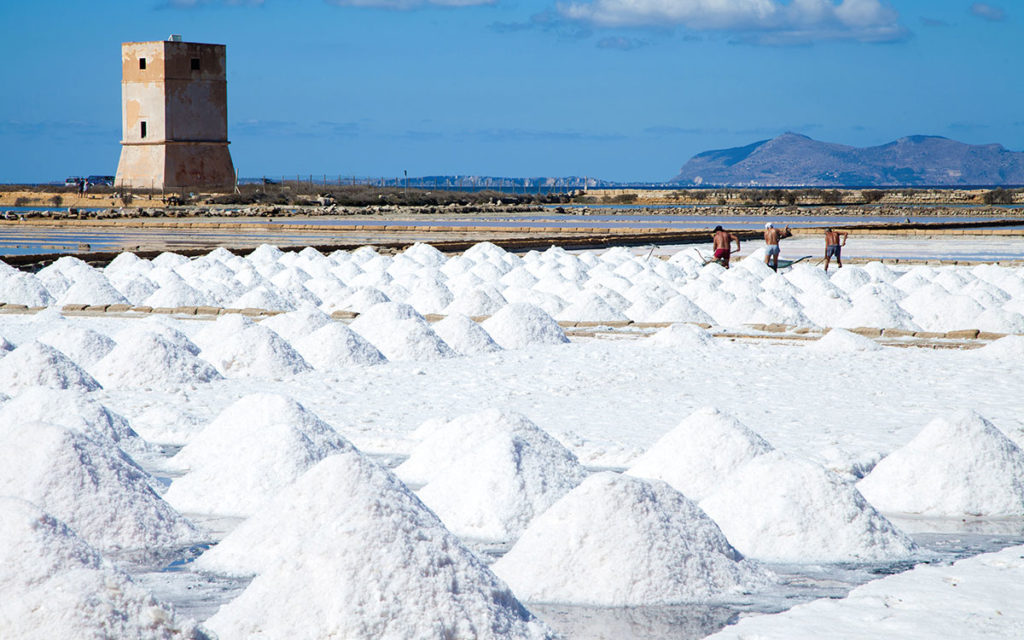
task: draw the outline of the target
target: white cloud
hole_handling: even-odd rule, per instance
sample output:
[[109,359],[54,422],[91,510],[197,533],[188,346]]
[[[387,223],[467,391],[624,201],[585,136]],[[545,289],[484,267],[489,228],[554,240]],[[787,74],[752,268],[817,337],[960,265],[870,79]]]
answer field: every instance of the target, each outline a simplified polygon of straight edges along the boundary
[[990,21],[996,22],[1005,20],[1006,14],[1002,8],[984,3],[976,2],[970,8],[971,13],[974,15]]
[[883,0],[793,0],[786,4],[779,0],[593,0],[581,2],[573,1],[558,4],[559,12],[567,19],[585,22],[601,27],[664,27],[670,25],[680,25],[692,30],[715,30],[751,33],[757,40],[767,42],[806,41],[826,39],[851,39],[871,41],[889,41],[904,38],[907,30],[900,24],[898,13]]

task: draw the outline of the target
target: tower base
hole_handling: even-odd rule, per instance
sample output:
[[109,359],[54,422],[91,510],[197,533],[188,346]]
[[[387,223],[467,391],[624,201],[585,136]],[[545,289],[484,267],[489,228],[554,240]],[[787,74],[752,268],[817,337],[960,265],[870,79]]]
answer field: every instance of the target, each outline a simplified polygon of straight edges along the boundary
[[115,186],[137,189],[164,189],[197,188],[231,190],[235,185],[235,174],[227,142],[168,142],[164,143],[139,144],[123,143],[115,181]]

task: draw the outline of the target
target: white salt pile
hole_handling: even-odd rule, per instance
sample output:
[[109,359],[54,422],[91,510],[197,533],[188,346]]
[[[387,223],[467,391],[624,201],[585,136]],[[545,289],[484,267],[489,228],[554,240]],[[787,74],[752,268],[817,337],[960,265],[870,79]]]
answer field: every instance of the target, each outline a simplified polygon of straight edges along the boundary
[[125,575],[103,561],[99,554],[66,525],[28,502],[10,497],[0,497],[0,591],[4,596],[0,601],[0,628],[4,637],[26,640],[49,640],[61,638],[115,638],[129,640],[205,640],[208,636],[191,621],[178,618],[170,607],[159,602]]
[[30,307],[44,307],[54,303],[55,298],[40,279],[34,275],[14,270],[0,274],[0,301],[11,304],[21,304]]
[[62,321],[57,327],[45,332],[36,338],[40,342],[51,346],[68,356],[71,360],[84,367],[89,367],[101,359],[115,347],[116,343],[112,338],[88,328],[76,326]]
[[394,470],[397,476],[407,483],[423,485],[430,482],[448,467],[464,456],[471,453],[483,443],[501,434],[521,435],[524,439],[536,443],[541,450],[549,450],[551,446],[551,437],[525,416],[513,411],[492,409],[460,416],[448,421],[440,420],[427,420],[411,436],[420,442],[415,446],[406,460]]
[[292,482],[319,460],[338,451],[350,449],[351,445],[330,426],[292,399],[275,394],[253,394],[240,399],[223,411],[168,462],[170,468],[190,471],[184,477],[174,479],[164,498],[182,512],[248,517],[264,501]]
[[61,389],[78,389],[84,391],[93,391],[100,388],[100,384],[80,367],[61,352],[48,345],[33,340],[19,346],[0,360],[0,391],[10,394],[15,394],[26,387],[43,386]]
[[511,586],[515,594],[526,601],[575,603],[599,606],[631,606],[672,604],[699,601],[748,591],[766,584],[770,575],[754,563],[746,560],[731,546],[717,526],[693,502],[664,483],[603,472],[591,476],[534,520],[511,549],[493,565],[494,572]]
[[711,407],[705,407],[692,413],[676,427],[667,433],[638,458],[626,473],[630,475],[664,481],[693,500],[700,500],[713,492],[725,477],[755,457],[772,451],[773,447],[759,435],[730,415]]
[[720,527],[735,547],[745,554],[762,560],[799,563],[812,562],[878,562],[907,558],[917,551],[916,545],[869,504],[853,485],[817,464],[776,451],[757,456],[723,479],[715,492],[700,502],[701,507]]
[[103,551],[136,550],[150,551],[193,543],[202,539],[199,531],[153,492],[156,480],[139,468],[118,449],[63,427],[39,422],[13,422],[0,425],[0,495],[9,495],[28,500],[66,523],[91,545]]
[[610,305],[603,296],[591,291],[579,294],[570,301],[570,305],[561,311],[557,316],[557,320],[564,321],[609,321],[620,322],[629,320],[625,315]]
[[506,432],[489,439],[457,458],[417,493],[420,497],[441,519],[451,532],[462,537],[498,541],[514,539],[524,530],[531,520],[580,483],[587,474],[573,454],[550,436],[525,438],[521,435]]
[[189,400],[187,396],[172,396],[169,401],[152,403],[138,414],[132,416],[131,424],[135,431],[149,442],[173,445],[185,445],[207,425],[207,421],[188,409]]
[[132,342],[142,335],[155,334],[177,347],[197,356],[200,352],[200,347],[196,344],[183,332],[167,324],[162,320],[155,317],[151,317],[146,319],[133,322],[130,326],[115,334],[114,339],[118,344]]
[[208,336],[203,336],[201,357],[212,364],[227,377],[248,377],[279,378],[298,374],[312,370],[310,366],[289,343],[269,328],[252,323],[241,323],[241,327],[228,335],[220,335],[218,342],[212,343]]
[[853,333],[844,329],[834,328],[819,339],[807,344],[807,348],[822,353],[843,354],[857,352],[877,351],[882,349],[881,345],[865,336]]
[[459,355],[474,355],[482,353],[490,353],[502,350],[485,329],[464,314],[455,313],[432,325],[433,330]]
[[351,323],[350,327],[379,349],[388,360],[396,361],[409,360],[434,360],[453,357],[457,354],[437,335],[426,321],[412,306],[403,303],[387,302],[375,305],[365,311]]
[[331,317],[314,307],[304,306],[298,310],[274,316],[262,321],[260,325],[272,330],[282,337],[291,342],[311,334],[321,328],[334,322]]
[[169,387],[206,383],[223,378],[221,374],[209,363],[197,357],[184,348],[173,343],[156,333],[139,333],[126,338],[90,369],[105,388],[148,388],[165,390]]
[[532,345],[547,345],[568,343],[569,339],[555,320],[540,308],[528,303],[510,303],[485,321],[481,325],[496,342],[505,349],[520,349]]
[[149,453],[154,449],[136,433],[124,417],[110,410],[81,391],[36,387],[27,389],[0,407],[0,423],[33,422],[45,422],[55,424],[83,434],[96,441],[118,447],[131,454]]
[[311,333],[294,341],[292,345],[305,360],[317,370],[326,371],[338,370],[351,366],[377,365],[388,361],[378,349],[344,324],[332,321]]
[[676,323],[660,330],[648,339],[647,344],[658,347],[667,348],[698,349],[714,348],[714,339],[711,333],[701,327],[691,324]]
[[857,485],[866,498],[881,511],[944,517],[981,516],[991,517],[1024,515],[1024,452],[988,420],[973,411],[961,411],[932,421],[906,445],[894,451],[877,464],[869,475]]
[[686,296],[682,295],[675,295],[645,319],[649,322],[678,322],[714,324],[714,319],[705,311]]
[[324,459],[196,561],[197,569],[238,575],[259,574],[242,594],[205,623],[224,640],[256,637],[292,637],[298,628],[310,637],[367,638],[440,638],[519,639],[548,638],[553,634],[533,618],[486,566],[441,524],[401,482],[351,448]]

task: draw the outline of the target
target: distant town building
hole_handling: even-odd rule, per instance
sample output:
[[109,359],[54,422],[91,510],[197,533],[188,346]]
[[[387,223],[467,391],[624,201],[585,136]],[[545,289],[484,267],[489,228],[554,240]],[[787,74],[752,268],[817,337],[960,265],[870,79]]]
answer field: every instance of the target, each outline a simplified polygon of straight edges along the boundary
[[188,188],[231,189],[235,183],[235,173],[228,147],[227,124],[226,49],[224,45],[182,42],[180,36],[172,36],[166,41],[122,43],[122,148],[115,183],[118,187],[165,189]]

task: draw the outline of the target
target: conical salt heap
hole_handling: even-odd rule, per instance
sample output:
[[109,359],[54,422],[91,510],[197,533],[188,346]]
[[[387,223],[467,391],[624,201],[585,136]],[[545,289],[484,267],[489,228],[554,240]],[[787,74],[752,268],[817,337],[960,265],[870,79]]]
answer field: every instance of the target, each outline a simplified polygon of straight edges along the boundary
[[291,637],[298,628],[310,637],[369,638],[429,638],[530,639],[551,637],[550,631],[523,608],[504,584],[437,519],[398,479],[351,448],[322,460],[196,561],[196,569],[239,575],[258,574],[245,591],[205,623],[224,640],[261,637]]
[[249,516],[264,501],[292,482],[320,459],[353,446],[330,426],[292,399],[275,394],[254,394],[242,398],[227,408],[168,462],[170,468],[188,471],[186,475],[174,480],[165,495],[167,501],[183,512],[238,516]]
[[69,525],[87,542],[101,551],[153,550],[191,544],[202,539],[199,531],[158,496],[151,487],[157,482],[115,447],[62,427],[38,422],[16,422],[0,425],[0,494],[18,497],[32,502]]
[[0,497],[0,592],[0,630],[3,636],[23,640],[50,640],[62,638],[113,638],[128,640],[205,640],[209,637],[190,620],[183,620],[176,616],[171,608],[157,601],[144,589],[131,582],[130,578],[103,561],[100,554],[64,523],[26,501],[10,497]]
[[770,444],[735,418],[714,408],[706,407],[692,413],[676,427],[664,435],[636,460],[626,473],[635,476],[663,480],[693,500],[700,500],[714,491],[722,479],[750,460],[773,450]]
[[93,391],[100,388],[100,384],[80,367],[61,352],[48,345],[35,341],[31,341],[21,345],[0,359],[0,393],[16,394],[22,389],[35,386],[43,386],[60,389],[76,389],[84,391]]
[[909,442],[880,461],[868,476],[858,483],[858,488],[870,502],[882,511],[945,517],[979,516],[992,517],[1024,515],[1024,451],[984,417],[972,411],[961,411],[951,415],[936,418]]
[[756,457],[725,478],[716,492],[701,501],[701,506],[719,525],[737,549],[749,556],[762,560],[786,562],[888,562],[909,557],[918,550],[916,545],[869,504],[854,486],[837,475],[812,462],[788,456],[776,451]]
[[512,548],[493,565],[494,572],[511,586],[518,597],[527,601],[572,603],[599,606],[648,606],[693,602],[745,592],[766,584],[771,576],[755,563],[745,560],[730,544],[714,522],[704,514],[696,504],[664,483],[604,472],[593,475],[535,519]]

